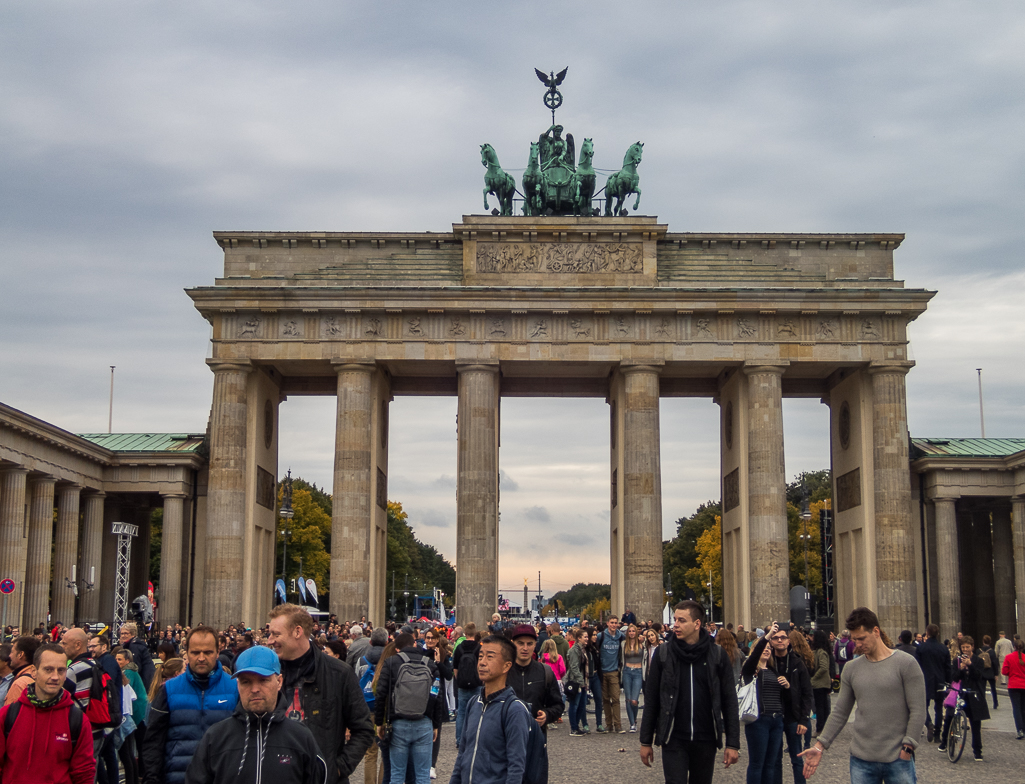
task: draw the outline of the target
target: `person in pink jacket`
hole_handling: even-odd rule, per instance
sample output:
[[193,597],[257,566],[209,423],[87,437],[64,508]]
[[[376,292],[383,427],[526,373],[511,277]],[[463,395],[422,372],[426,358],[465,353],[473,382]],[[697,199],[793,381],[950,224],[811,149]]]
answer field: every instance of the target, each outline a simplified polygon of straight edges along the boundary
[[551,667],[556,678],[561,681],[565,675],[567,668],[564,658],[558,654],[556,643],[553,639],[548,639],[542,644],[541,653],[541,661]]

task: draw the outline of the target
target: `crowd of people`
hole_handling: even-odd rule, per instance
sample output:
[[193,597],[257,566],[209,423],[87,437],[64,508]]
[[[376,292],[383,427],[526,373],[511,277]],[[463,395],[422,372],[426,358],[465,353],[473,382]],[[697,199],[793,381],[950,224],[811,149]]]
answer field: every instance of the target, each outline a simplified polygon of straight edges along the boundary
[[779,782],[785,752],[796,784],[811,776],[857,704],[850,763],[871,781],[914,780],[914,754],[921,741],[946,743],[953,711],[949,693],[964,691],[975,757],[982,760],[981,722],[989,717],[987,687],[997,708],[996,678],[1005,677],[1019,739],[1025,737],[1025,644],[1000,632],[996,646],[985,636],[980,646],[963,633],[942,641],[934,624],[922,636],[903,631],[894,645],[868,608],[854,610],[840,635],[775,623],[752,631],[707,622],[701,604],[686,600],[675,607],[673,626],[638,621],[633,614],[574,625],[509,623],[496,614],[487,628],[420,625],[374,627],[365,620],[316,622],[303,608],[288,604],[274,607],[264,627],[119,627],[115,643],[106,632],[58,626],[23,636],[8,627],[0,651],[0,781],[118,782],[121,768],[126,784],[164,784],[261,781],[346,782],[362,761],[365,784],[427,784],[436,777],[443,723],[455,722],[456,759],[450,784],[544,784],[547,780],[546,735],[567,725],[572,739],[595,734],[638,733],[641,763],[651,766],[658,745],[666,782],[710,782],[719,753],[727,768],[739,761],[741,727],[746,737],[748,784]]

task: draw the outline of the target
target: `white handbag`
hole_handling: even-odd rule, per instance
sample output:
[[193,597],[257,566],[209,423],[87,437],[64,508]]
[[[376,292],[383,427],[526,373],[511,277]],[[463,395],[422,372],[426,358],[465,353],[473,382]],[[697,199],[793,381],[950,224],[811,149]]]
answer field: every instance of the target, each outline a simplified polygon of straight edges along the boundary
[[749,682],[738,686],[737,691],[739,714],[740,723],[747,724],[752,723],[758,719],[759,713],[758,705],[756,676]]

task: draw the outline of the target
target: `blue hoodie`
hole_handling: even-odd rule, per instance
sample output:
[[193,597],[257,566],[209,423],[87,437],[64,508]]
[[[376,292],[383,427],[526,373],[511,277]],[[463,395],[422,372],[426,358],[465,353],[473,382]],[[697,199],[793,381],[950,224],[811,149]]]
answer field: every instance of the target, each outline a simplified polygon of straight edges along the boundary
[[[525,705],[517,699],[511,686],[486,697],[481,689],[469,703],[458,754],[449,784],[469,784],[472,778],[474,784],[521,784],[524,773],[530,724],[534,720]],[[512,701],[507,710],[503,710],[507,701]]]

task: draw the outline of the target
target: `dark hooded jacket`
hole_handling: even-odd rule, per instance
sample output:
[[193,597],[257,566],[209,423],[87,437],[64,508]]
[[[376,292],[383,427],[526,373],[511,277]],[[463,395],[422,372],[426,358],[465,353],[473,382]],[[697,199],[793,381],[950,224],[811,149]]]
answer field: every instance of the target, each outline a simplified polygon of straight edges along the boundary
[[327,777],[327,766],[309,729],[298,722],[288,720],[286,713],[287,701],[280,693],[275,710],[269,714],[259,715],[248,712],[239,703],[230,719],[216,724],[206,732],[188,767],[185,780],[186,784],[260,784],[324,784]]
[[[721,749],[724,735],[726,748],[740,749],[740,735],[737,695],[732,666],[721,646],[714,644],[706,631],[701,628],[697,642],[690,645],[675,637],[657,649],[649,667],[647,680],[644,686],[644,709],[640,731],[641,746],[664,745],[670,740],[701,740],[707,738]],[[686,722],[680,723],[680,716],[688,717]]]

